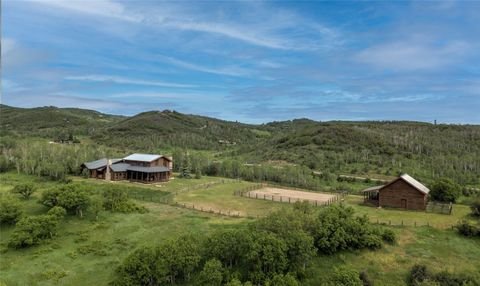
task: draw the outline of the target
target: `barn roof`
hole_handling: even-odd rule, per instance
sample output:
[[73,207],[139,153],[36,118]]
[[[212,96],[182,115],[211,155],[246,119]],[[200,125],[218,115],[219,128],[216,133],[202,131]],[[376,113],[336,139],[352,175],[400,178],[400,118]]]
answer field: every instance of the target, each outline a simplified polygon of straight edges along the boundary
[[162,155],[148,154],[134,153],[124,158],[124,160],[137,161],[147,162],[151,162],[160,158],[163,157]]
[[408,174],[404,174],[399,177],[421,192],[425,194],[428,194],[430,191],[426,186],[419,182],[409,175]]
[[127,171],[128,167],[130,167],[130,164],[124,163],[119,163],[117,164],[112,164],[111,167],[112,171],[117,172],[123,172]]
[[383,187],[385,185],[380,185],[382,186],[376,186],[367,188],[361,191],[364,192],[372,192],[377,191]]

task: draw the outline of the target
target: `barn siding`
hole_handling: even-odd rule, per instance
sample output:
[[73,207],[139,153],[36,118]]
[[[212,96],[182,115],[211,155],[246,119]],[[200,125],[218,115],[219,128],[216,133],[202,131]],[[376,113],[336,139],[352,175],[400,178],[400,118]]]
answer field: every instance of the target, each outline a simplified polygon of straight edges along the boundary
[[406,199],[406,208],[414,210],[425,210],[426,206],[426,195],[416,189],[409,184],[402,180],[398,180],[393,183],[379,190],[379,206],[385,207],[402,208],[402,199]]

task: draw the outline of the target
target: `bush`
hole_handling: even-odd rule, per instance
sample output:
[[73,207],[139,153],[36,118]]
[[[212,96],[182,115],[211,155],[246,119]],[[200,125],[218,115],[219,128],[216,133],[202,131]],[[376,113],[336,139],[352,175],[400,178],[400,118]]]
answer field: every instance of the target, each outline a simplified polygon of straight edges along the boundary
[[89,198],[87,193],[82,189],[74,185],[65,185],[58,188],[51,189],[46,191],[42,194],[41,203],[47,206],[51,207],[60,206],[64,208],[67,212],[76,214],[81,217],[83,216],[83,212],[87,207],[89,203]]
[[45,239],[49,239],[55,236],[57,226],[65,212],[65,210],[60,207],[54,207],[48,214],[44,215],[25,217],[20,220],[16,225],[9,242],[9,246],[15,248],[23,248],[39,244]]
[[471,207],[472,215],[476,217],[480,217],[480,198],[478,198],[472,203]]
[[425,265],[419,264],[415,264],[410,271],[407,281],[408,285],[415,286],[419,285],[419,283],[421,283],[429,279],[429,274]]
[[127,213],[134,212],[144,213],[148,211],[146,208],[137,205],[129,199],[126,191],[121,189],[107,188],[103,193],[104,205],[103,205],[105,209],[110,211]]
[[458,232],[463,235],[469,237],[480,236],[480,229],[473,225],[468,222],[469,221],[462,220],[455,226]]
[[335,268],[333,275],[330,280],[331,285],[340,286],[363,286],[363,282],[360,278],[360,274],[355,270],[350,268],[344,267],[338,267],[340,268]]
[[20,194],[24,199],[29,199],[32,194],[36,191],[36,187],[32,184],[28,183],[30,184],[23,184],[17,185],[13,188],[11,192],[16,194]]
[[15,224],[20,218],[22,214],[21,206],[18,200],[12,197],[3,195],[4,196],[0,196],[0,224]]
[[359,277],[363,284],[363,286],[374,286],[374,282],[371,279],[366,271],[361,271]]
[[454,203],[456,201],[460,194],[460,186],[449,179],[443,178],[436,182],[432,185],[430,194],[429,194],[432,200],[436,201],[445,202],[450,202]]
[[392,230],[388,229],[383,229],[381,236],[383,241],[384,241],[390,244],[394,244],[396,241],[396,236],[394,232]]

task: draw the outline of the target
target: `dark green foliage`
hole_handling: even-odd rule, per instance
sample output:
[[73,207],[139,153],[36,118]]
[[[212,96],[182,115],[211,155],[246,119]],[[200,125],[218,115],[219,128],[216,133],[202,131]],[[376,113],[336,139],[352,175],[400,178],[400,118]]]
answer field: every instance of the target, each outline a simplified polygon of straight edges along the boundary
[[32,216],[22,218],[16,225],[14,231],[10,237],[9,246],[15,248],[23,248],[39,244],[43,241],[55,237],[57,226],[65,213],[65,210],[60,207],[53,207],[46,215]]
[[473,286],[480,285],[480,277],[474,277],[460,273],[452,273],[444,271],[437,273],[433,273],[429,271],[425,265],[416,264],[410,271],[407,280],[407,284],[410,286],[419,286],[428,284],[429,282],[434,285],[447,286],[468,286],[472,285]]
[[451,180],[446,178],[442,178],[434,183],[431,187],[430,197],[432,201],[448,202],[452,202],[454,203],[460,194],[460,186]]
[[465,236],[469,237],[473,237],[477,236],[480,237],[480,228],[465,220],[463,220],[459,222],[455,227],[459,233]]
[[330,280],[330,285],[335,286],[363,286],[363,282],[360,278],[360,274],[356,270],[345,267],[337,267],[339,268],[335,268],[334,272]]
[[265,286],[298,286],[300,285],[296,278],[292,275],[288,273],[286,274],[277,274],[275,275],[270,279],[266,281]]
[[218,286],[222,285],[223,276],[223,272],[224,270],[220,261],[216,259],[211,259],[206,262],[202,270],[199,275],[199,280],[198,285],[211,286]]
[[79,187],[74,185],[65,185],[60,187],[43,192],[42,196],[41,201],[44,205],[52,207],[57,206],[61,206],[70,213],[73,213],[82,217],[83,215],[83,211],[85,211],[89,203],[89,197],[86,191]]
[[198,267],[200,261],[199,242],[191,236],[184,236],[174,240],[165,241],[161,246],[146,248],[141,248],[130,254],[118,270],[118,278],[111,284],[116,285],[157,285],[174,284],[178,281],[189,281],[192,274]]
[[393,244],[396,242],[396,236],[394,232],[392,230],[388,229],[384,228],[386,229],[381,230],[381,236],[383,240],[384,241],[388,243]]
[[121,212],[125,213],[134,212],[138,212],[142,213],[147,211],[146,208],[139,206],[129,199],[128,196],[127,191],[123,189],[110,187],[104,190],[103,195],[103,205],[105,209],[114,212]]
[[471,205],[472,215],[475,217],[480,217],[480,197],[478,198],[474,201],[473,202]]
[[19,201],[15,198],[9,196],[3,195],[1,196],[0,197],[0,224],[15,224],[20,218],[22,214],[21,206]]
[[18,194],[22,196],[25,199],[29,199],[32,194],[36,191],[36,187],[32,184],[28,183],[30,184],[23,184],[17,185],[12,189],[12,193]]
[[362,282],[363,286],[374,286],[374,282],[371,279],[366,271],[361,271],[359,277]]
[[336,205],[321,210],[312,230],[315,241],[315,245],[321,253],[330,254],[341,250],[350,249],[358,249],[365,248],[376,249],[381,247],[382,243],[381,235],[369,223],[367,217],[355,217],[352,208]]
[[429,278],[430,274],[428,273],[426,265],[419,264],[415,264],[410,271],[407,281],[408,285],[415,286],[423,282]]

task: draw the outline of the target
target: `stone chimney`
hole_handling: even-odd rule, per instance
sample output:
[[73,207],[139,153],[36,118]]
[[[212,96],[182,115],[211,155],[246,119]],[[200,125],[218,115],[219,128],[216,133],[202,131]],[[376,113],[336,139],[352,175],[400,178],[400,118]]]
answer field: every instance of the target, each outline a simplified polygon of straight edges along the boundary
[[107,163],[105,175],[105,180],[110,181],[111,179],[111,174],[110,169],[112,162],[111,164],[111,159],[107,159]]
[[166,157],[170,160],[168,164],[170,166],[168,166],[171,171],[173,168],[173,157],[172,156],[168,156]]

